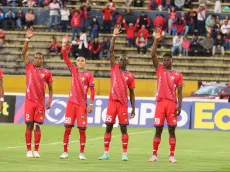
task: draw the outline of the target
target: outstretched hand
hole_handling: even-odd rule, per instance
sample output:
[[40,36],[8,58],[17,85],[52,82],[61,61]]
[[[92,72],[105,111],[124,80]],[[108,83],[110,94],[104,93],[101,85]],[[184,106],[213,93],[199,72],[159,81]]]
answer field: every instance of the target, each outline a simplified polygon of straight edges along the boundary
[[117,35],[121,33],[121,26],[120,25],[116,25],[114,28],[113,35]]
[[28,27],[26,34],[26,38],[30,39],[34,34],[34,31],[32,27],[30,27],[29,29]]
[[162,38],[162,29],[160,28],[156,28],[154,32],[154,39],[159,40]]
[[65,34],[62,40],[62,46],[66,46],[69,40],[68,39],[68,34]]

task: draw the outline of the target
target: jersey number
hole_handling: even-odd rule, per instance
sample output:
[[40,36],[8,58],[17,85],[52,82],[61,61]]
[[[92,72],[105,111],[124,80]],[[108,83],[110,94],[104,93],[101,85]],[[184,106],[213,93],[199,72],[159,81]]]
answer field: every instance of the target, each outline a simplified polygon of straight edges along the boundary
[[106,116],[106,122],[112,122],[112,116]]
[[69,117],[65,117],[65,122],[66,124],[70,124],[71,122],[71,118]]
[[26,121],[29,121],[29,116],[30,118],[29,114],[26,114]]

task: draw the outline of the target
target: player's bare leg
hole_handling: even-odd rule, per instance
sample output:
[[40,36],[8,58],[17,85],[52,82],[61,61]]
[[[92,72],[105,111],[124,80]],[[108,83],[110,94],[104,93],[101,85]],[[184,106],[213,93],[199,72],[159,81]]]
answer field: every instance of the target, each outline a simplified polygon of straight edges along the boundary
[[26,140],[27,152],[27,156],[26,154],[27,158],[33,158],[34,157],[31,147],[32,134],[33,126],[34,125],[33,122],[31,123],[27,123],[26,128],[25,136]]
[[177,163],[176,159],[175,159],[174,155],[176,144],[176,140],[175,131],[176,127],[170,127],[169,125],[168,129],[169,133],[169,139],[170,153],[169,162],[173,163]]
[[106,131],[104,135],[104,154],[98,159],[101,160],[109,160],[109,151],[110,143],[112,136],[113,124],[106,124]]
[[40,158],[40,156],[38,152],[39,147],[41,138],[41,134],[40,125],[36,123],[34,123],[34,152],[33,153],[35,158]]
[[79,159],[82,160],[86,160],[86,158],[84,154],[84,150],[86,141],[86,128],[79,128],[80,140],[80,150]]
[[122,146],[123,150],[122,159],[123,161],[127,161],[128,160],[127,153],[128,143],[129,137],[127,131],[127,125],[120,125],[120,129],[122,134]]
[[72,128],[72,126],[65,126],[65,130],[63,138],[63,143],[64,151],[60,157],[62,159],[67,159],[68,157],[68,148],[70,137],[71,132]]
[[157,162],[158,160],[158,156],[157,158],[158,154],[158,149],[161,141],[161,137],[163,129],[163,127],[156,127],[156,131],[153,141],[153,154],[149,160],[147,161],[150,162]]

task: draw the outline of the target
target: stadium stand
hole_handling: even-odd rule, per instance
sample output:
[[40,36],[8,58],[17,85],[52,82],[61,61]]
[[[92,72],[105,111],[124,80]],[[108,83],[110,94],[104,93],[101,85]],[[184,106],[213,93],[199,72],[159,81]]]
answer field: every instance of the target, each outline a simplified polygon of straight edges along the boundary
[[[148,29],[149,31],[147,53],[145,54],[137,54],[137,48],[127,46],[126,33],[124,27],[121,35],[118,36],[116,43],[116,55],[127,54],[130,58],[130,64],[127,69],[134,73],[136,78],[143,79],[155,79],[155,76],[150,55],[150,48],[153,41],[152,34],[153,30],[154,20],[158,14],[163,14],[167,22],[164,26],[165,34],[158,51],[160,57],[165,53],[171,52],[175,35],[168,35],[167,31],[168,25],[168,17],[171,17],[164,8],[162,13],[157,10],[148,10],[150,2],[145,1],[143,7],[133,7],[133,4],[129,8],[134,12],[135,22],[142,12],[142,11],[146,11],[146,15],[150,18],[151,25]],[[230,81],[230,72],[229,68],[230,60],[230,50],[227,49],[227,45],[226,43],[224,56],[222,55],[220,50],[217,50],[215,56],[197,56],[190,53],[189,56],[179,56],[179,54],[174,57],[174,67],[183,74],[185,80],[191,80],[222,81],[226,82]],[[62,37],[66,33],[60,32],[61,28],[60,23],[58,26],[58,32],[48,31],[49,10],[45,7],[34,7],[33,9],[36,18],[33,26],[36,31],[35,36],[30,40],[29,52],[30,58],[36,52],[43,52],[46,58],[45,62],[45,66],[53,71],[53,75],[64,76],[69,76],[68,70],[62,70],[66,68],[60,53],[48,53],[48,47],[54,35],[60,45]],[[5,74],[11,74],[20,75],[25,73],[21,55],[21,51],[25,37],[25,30],[16,29],[10,30],[4,27],[5,38],[5,42],[0,49],[0,56],[1,66]],[[93,71],[94,75],[98,77],[109,77],[109,64],[105,56],[99,60],[93,60],[89,57],[87,61],[89,70]],[[226,15],[229,15],[230,10],[223,10],[224,7],[230,5],[229,3],[222,3],[222,9],[221,14],[215,14],[215,17],[220,16],[220,21],[215,21],[211,31],[213,36],[214,44],[218,34],[221,34],[221,38],[226,42],[230,39],[230,34],[224,33],[226,34],[219,33],[218,29],[222,31],[221,26]],[[86,3],[91,4],[92,11],[89,12],[89,20],[91,21],[93,17],[98,16],[99,23],[102,27],[102,15],[101,10],[109,2],[106,0],[95,0]],[[124,10],[128,10],[124,0],[114,0],[116,10],[125,18],[125,14]],[[82,3],[78,0],[69,0],[67,3],[67,7],[70,11],[81,6]],[[214,2],[208,2],[205,6],[208,10],[206,17],[207,19],[210,14],[214,14],[215,4]],[[181,28],[177,27],[182,23],[178,22],[180,19],[179,11],[177,11],[178,19],[173,23],[172,28],[177,28],[176,34],[178,34]],[[103,38],[112,36],[108,33],[103,33],[100,29],[99,34],[99,41],[102,42]],[[194,12],[200,4],[198,1],[192,1],[191,8],[192,6]],[[200,35],[196,28],[194,34],[199,35],[199,42],[202,49],[202,39],[204,35]],[[2,10],[5,16],[10,7],[2,7]],[[22,8],[24,14],[28,11],[27,4],[20,4],[26,6]],[[68,25],[69,40],[71,37],[71,26]],[[188,33],[188,39],[190,42],[193,37],[191,33]],[[14,8],[12,8],[14,13],[17,14],[18,5]],[[184,8],[183,11],[188,15],[189,8]],[[88,37],[90,37],[90,27],[88,27]],[[230,21],[227,28],[222,28],[230,30]],[[74,62],[74,58],[71,52],[70,57]],[[17,25],[16,21],[17,17],[15,19],[15,26]],[[187,26],[189,21],[188,20],[186,24]],[[138,28],[135,35],[137,35]]]

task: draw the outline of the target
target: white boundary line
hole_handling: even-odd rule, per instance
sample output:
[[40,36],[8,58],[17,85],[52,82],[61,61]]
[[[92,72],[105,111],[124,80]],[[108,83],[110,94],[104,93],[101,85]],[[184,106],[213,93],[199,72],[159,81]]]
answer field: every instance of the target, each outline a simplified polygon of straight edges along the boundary
[[[26,145],[22,146],[15,146],[5,147],[1,148],[0,146],[0,150],[14,149],[19,148],[26,148]],[[142,131],[144,132],[127,133],[130,135],[136,135],[141,134],[150,133],[152,132],[154,135],[154,131]],[[49,145],[52,145],[63,144],[63,142],[52,142],[54,143],[39,144],[43,146]],[[95,137],[97,138],[92,138],[86,140],[88,141],[92,141],[97,140],[104,139],[104,137]],[[73,140],[75,141],[70,141],[70,143],[75,143],[80,141],[77,140]],[[114,138],[115,137],[121,137],[121,135],[113,135],[112,137]]]

